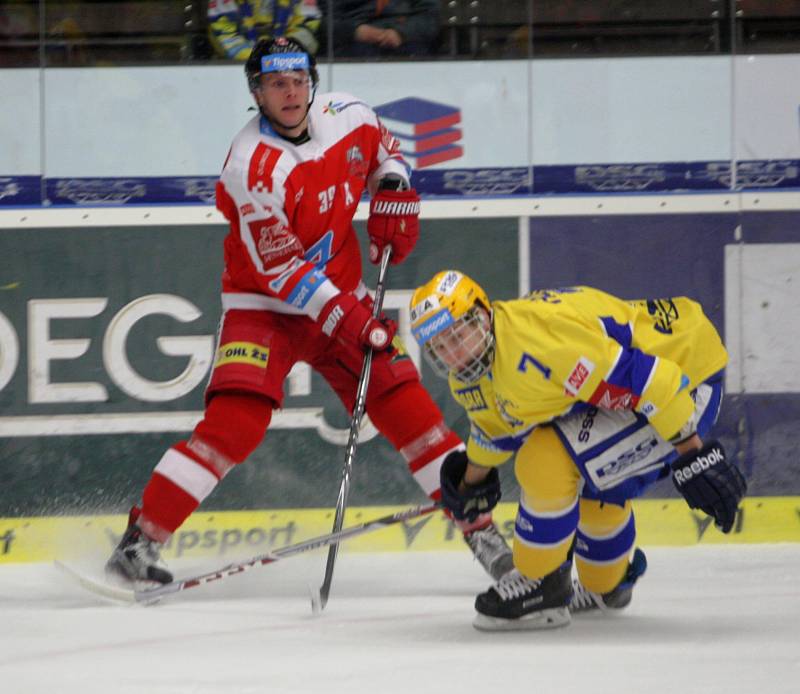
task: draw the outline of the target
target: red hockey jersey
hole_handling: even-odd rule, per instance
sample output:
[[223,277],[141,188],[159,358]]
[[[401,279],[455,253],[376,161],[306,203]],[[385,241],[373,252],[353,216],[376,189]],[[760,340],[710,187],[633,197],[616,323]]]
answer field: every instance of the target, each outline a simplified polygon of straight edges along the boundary
[[282,313],[303,314],[315,319],[327,301],[341,291],[363,290],[360,248],[351,222],[365,187],[372,194],[382,176],[395,173],[408,181],[409,169],[399,153],[399,143],[383,126],[371,108],[347,93],[318,94],[308,114],[309,141],[297,146],[278,136],[260,114],[247,123],[235,138],[217,186],[216,205],[230,223],[230,231],[225,240],[225,269],[223,275],[223,308],[266,309]]

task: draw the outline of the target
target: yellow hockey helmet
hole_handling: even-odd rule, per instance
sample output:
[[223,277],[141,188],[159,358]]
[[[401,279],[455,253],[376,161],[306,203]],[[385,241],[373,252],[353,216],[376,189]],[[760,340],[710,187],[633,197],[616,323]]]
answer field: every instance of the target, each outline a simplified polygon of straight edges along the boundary
[[488,297],[480,285],[464,274],[454,270],[446,270],[438,273],[428,282],[415,290],[411,300],[411,316],[412,334],[423,350],[426,359],[438,374],[444,376],[451,374],[460,381],[470,383],[476,381],[490,369],[494,350],[494,339],[491,327],[491,307]]

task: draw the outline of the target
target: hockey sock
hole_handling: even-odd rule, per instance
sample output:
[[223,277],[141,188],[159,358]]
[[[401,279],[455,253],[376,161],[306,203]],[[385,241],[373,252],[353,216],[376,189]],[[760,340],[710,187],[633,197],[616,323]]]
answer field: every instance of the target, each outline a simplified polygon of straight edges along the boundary
[[375,397],[373,401],[367,401],[368,414],[377,428],[403,456],[415,480],[432,500],[440,500],[440,469],[442,462],[448,453],[464,446],[459,437],[447,427],[438,408],[418,381],[413,381]]
[[627,571],[629,560],[635,541],[635,520],[630,500],[623,506],[586,499],[580,499],[580,523],[578,527],[575,555],[576,566],[581,583],[590,591],[603,594],[613,590],[623,579]]
[[139,525],[149,537],[164,543],[210,493],[233,466],[242,462],[260,442],[271,418],[272,404],[264,398],[252,395],[223,393],[214,397],[208,405],[204,418],[196,427],[190,440],[180,442],[167,450],[157,465],[143,493],[143,502]]

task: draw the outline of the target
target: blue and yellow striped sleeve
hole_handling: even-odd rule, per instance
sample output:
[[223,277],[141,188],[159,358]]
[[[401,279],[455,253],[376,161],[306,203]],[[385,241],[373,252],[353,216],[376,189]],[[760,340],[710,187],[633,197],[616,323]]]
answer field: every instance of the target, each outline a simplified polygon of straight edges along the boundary
[[689,380],[676,363],[661,357],[656,357],[632,346],[632,327],[628,324],[621,324],[609,317],[599,317],[596,325],[589,324],[574,315],[554,320],[549,327],[558,334],[565,349],[560,352],[551,379],[564,384],[565,393],[602,409],[611,410],[635,410],[644,415],[663,438],[670,439],[692,415],[694,404],[689,394]]

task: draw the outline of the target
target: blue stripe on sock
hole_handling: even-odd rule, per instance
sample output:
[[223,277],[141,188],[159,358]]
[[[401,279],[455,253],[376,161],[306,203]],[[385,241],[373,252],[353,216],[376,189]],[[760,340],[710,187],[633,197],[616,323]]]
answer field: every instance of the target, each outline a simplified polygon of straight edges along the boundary
[[576,529],[579,518],[579,509],[577,501],[573,506],[565,510],[562,515],[542,517],[527,509],[520,503],[518,507],[518,512],[515,524],[515,533],[522,540],[530,543],[543,544],[558,544],[568,538]]
[[601,562],[614,560],[629,552],[636,539],[634,514],[631,513],[628,521],[621,531],[612,537],[603,539],[591,538],[578,529],[576,539],[575,551],[576,555],[589,561]]

